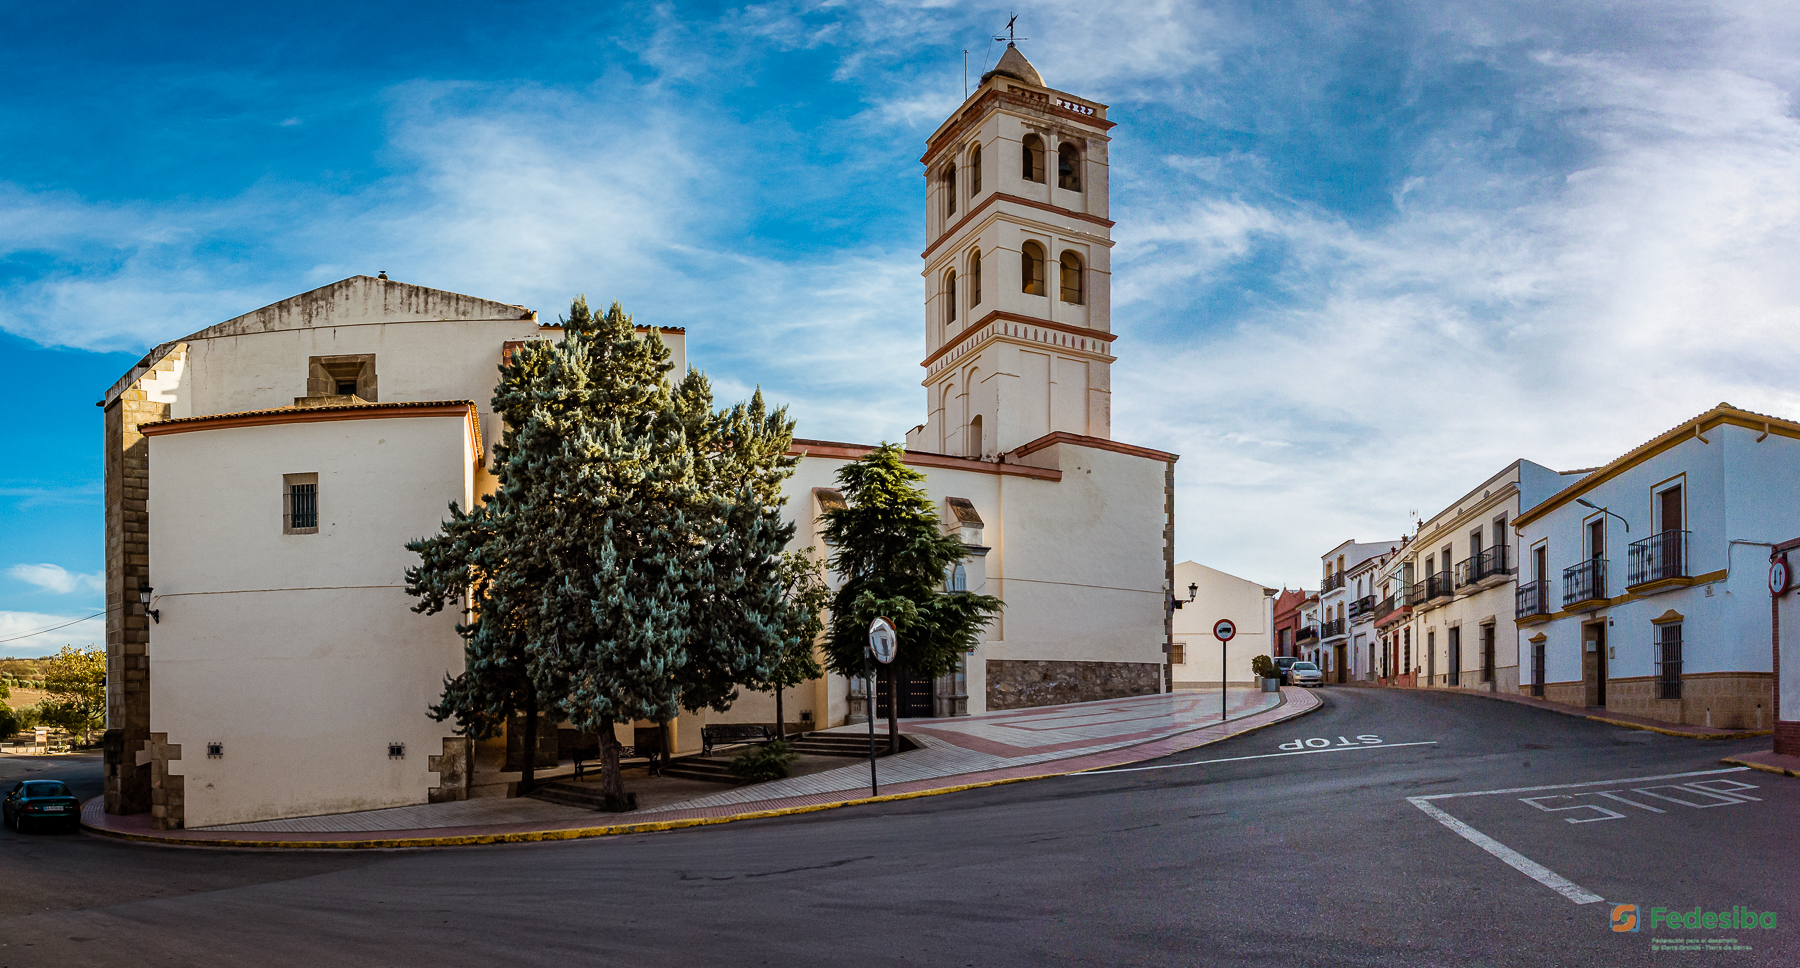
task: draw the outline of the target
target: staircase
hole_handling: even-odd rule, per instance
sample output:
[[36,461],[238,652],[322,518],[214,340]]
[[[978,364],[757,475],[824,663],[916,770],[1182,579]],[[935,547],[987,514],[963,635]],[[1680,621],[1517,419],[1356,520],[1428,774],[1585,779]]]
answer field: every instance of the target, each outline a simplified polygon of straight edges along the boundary
[[572,806],[598,811],[604,809],[605,802],[597,783],[581,783],[567,779],[549,781],[536,788],[529,796],[543,801]]
[[[797,752],[807,755],[850,757],[867,759],[870,754],[870,743],[868,735],[839,732],[827,733],[813,733],[789,738],[789,745]],[[878,729],[875,740],[877,757],[888,755],[888,740],[885,729]],[[919,748],[903,734],[901,738],[902,751]]]

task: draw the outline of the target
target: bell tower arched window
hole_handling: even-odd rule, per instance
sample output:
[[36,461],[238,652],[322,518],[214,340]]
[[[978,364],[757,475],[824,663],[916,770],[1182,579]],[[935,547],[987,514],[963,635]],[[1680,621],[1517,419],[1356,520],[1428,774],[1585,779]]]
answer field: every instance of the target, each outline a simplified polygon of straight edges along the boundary
[[953,216],[957,209],[956,167],[953,160],[945,169],[941,177],[943,183],[945,203],[945,214],[946,218]]
[[1073,251],[1065,251],[1060,258],[1060,278],[1061,300],[1067,303],[1080,304],[1084,302],[1083,283],[1083,265],[1080,256]]
[[1021,246],[1021,291],[1032,295],[1045,295],[1045,254],[1041,245],[1034,241],[1026,241]]
[[1077,192],[1081,190],[1080,163],[1080,155],[1078,150],[1073,144],[1063,143],[1058,150],[1058,188]]
[[970,421],[968,427],[967,456],[973,459],[980,459],[984,453],[983,422],[981,415],[975,415]]
[[968,268],[969,280],[969,304],[972,308],[979,305],[982,299],[982,278],[981,274],[982,262],[980,250],[971,251]]
[[969,184],[968,189],[970,197],[973,198],[981,192],[982,158],[981,144],[975,144],[970,149],[968,154]]
[[1024,137],[1022,144],[1022,177],[1028,181],[1042,183],[1045,179],[1045,148],[1042,139],[1033,133]]
[[947,322],[953,322],[958,318],[957,280],[956,271],[952,269],[946,273],[944,289],[945,290],[946,316]]

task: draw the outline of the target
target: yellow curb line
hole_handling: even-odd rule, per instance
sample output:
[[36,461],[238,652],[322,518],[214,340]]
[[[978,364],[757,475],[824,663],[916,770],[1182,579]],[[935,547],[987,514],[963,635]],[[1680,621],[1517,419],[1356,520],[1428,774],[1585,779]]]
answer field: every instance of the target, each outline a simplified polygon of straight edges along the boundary
[[[1246,734],[1316,711],[1323,705],[1317,701],[1311,708],[1183,749],[1144,758],[1079,770],[991,780],[896,794],[735,814],[726,816],[543,831],[355,841],[221,840],[145,835],[95,827],[83,821],[81,827],[97,835],[150,844],[243,849],[276,848],[315,849],[397,849],[556,841],[673,830],[726,823],[741,820],[774,818],[852,806],[906,800],[1003,785],[1087,773],[1168,756]],[[1270,710],[1286,705],[1285,700]]]
[[1618,720],[1592,715],[1581,714],[1585,719],[1621,727],[1643,730],[1675,737],[1708,740],[1716,740],[1742,738],[1772,735],[1774,730],[1746,731],[1724,734],[1707,734],[1681,731]]
[[1756,770],[1794,778],[1800,778],[1800,774],[1788,769],[1732,757],[1720,759],[1721,763],[1751,768]]

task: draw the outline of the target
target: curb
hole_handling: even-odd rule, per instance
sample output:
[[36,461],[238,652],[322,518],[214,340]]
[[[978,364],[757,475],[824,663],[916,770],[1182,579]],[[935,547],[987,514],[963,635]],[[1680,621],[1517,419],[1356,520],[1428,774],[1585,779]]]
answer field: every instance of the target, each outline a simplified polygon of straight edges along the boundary
[[1795,771],[1734,757],[1726,757],[1718,761],[1724,764],[1745,767],[1764,772],[1795,778],[1800,778],[1800,774]]
[[1726,740],[1773,735],[1773,729],[1763,730],[1748,730],[1722,734],[1714,733],[1700,733],[1615,719],[1587,713],[1573,708],[1558,708],[1517,701],[1497,693],[1451,688],[1424,688],[1415,691],[1430,693],[1434,692],[1491,699],[1515,705],[1588,720],[1618,727],[1647,731],[1679,738],[1706,740]]
[[[666,831],[756,819],[776,818],[854,806],[923,798],[976,789],[1103,771],[1221,742],[1306,715],[1323,707],[1323,701],[1311,707],[1195,746],[1140,759],[1083,769],[995,779],[902,793],[756,811],[725,816],[508,833],[321,841],[279,840],[225,840],[139,834],[91,826],[83,819],[82,830],[98,836],[153,845],[238,849],[329,849],[340,850],[407,849],[560,841]],[[1284,693],[1279,703],[1253,715],[1279,710],[1288,704]]]

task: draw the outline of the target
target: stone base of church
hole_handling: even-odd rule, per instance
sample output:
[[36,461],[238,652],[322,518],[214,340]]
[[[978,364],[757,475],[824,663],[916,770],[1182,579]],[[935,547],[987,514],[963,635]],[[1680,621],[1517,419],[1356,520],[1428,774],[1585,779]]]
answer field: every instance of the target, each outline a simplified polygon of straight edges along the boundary
[[991,660],[986,661],[986,698],[988,711],[994,711],[1157,694],[1160,690],[1161,665],[1154,663],[1038,660]]

